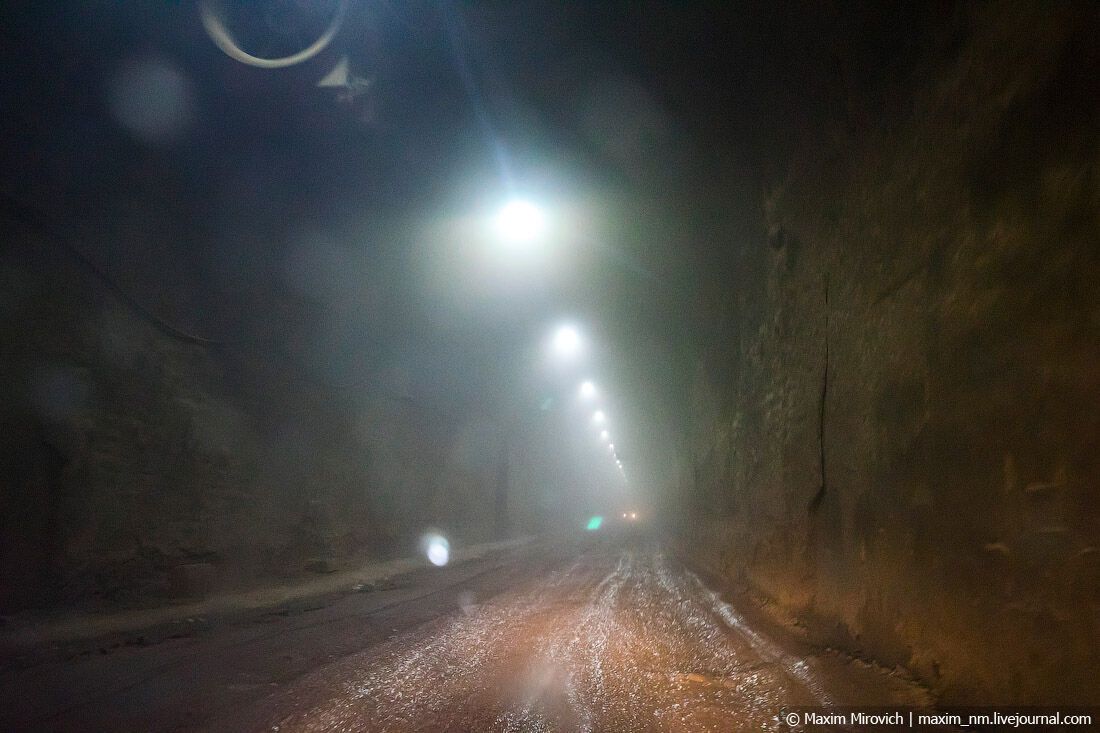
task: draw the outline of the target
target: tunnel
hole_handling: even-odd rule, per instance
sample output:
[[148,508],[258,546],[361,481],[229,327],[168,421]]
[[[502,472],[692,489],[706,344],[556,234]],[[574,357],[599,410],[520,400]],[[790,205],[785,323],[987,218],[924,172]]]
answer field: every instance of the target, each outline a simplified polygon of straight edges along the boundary
[[0,729],[16,731],[515,731],[1088,730],[1100,727],[1100,12],[1094,2],[556,2],[552,0],[193,0],[135,3],[59,1],[4,7],[0,171]]

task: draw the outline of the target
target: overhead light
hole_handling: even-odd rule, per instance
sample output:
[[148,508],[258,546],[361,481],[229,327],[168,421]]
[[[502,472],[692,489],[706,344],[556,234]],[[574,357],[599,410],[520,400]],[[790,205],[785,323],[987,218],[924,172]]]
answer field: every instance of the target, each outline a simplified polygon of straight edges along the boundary
[[553,335],[551,344],[554,352],[560,357],[571,357],[575,355],[579,352],[581,345],[581,335],[575,327],[568,325],[563,325],[558,328]]
[[517,244],[524,244],[532,242],[542,234],[545,228],[545,217],[541,209],[529,201],[520,199],[513,199],[503,206],[497,215],[495,224],[498,235],[507,242]]

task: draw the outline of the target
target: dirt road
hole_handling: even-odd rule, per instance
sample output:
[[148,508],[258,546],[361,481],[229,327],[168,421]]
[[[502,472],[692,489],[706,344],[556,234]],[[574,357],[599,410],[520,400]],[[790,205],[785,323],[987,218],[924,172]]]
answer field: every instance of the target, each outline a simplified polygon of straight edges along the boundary
[[39,664],[4,677],[29,691],[36,677],[55,699],[8,708],[9,725],[33,723],[39,730],[378,731],[619,731],[788,730],[778,714],[787,706],[846,704],[922,704],[922,691],[895,677],[835,655],[814,652],[796,641],[755,626],[655,542],[631,541],[600,546],[569,544],[533,547],[510,555],[403,580],[400,587],[330,599],[317,606],[211,628],[195,636]]

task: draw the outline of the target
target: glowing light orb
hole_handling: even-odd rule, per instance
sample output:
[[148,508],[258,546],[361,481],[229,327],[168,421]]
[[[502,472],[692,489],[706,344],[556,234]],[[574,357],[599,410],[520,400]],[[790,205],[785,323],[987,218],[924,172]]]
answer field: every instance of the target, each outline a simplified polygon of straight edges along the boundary
[[555,353],[563,357],[567,357],[575,355],[580,349],[581,343],[581,338],[579,333],[576,328],[566,325],[558,328],[553,337],[552,343],[552,347]]
[[422,549],[430,563],[438,567],[445,566],[449,561],[450,548],[448,540],[441,535],[433,533],[429,533],[422,538],[421,543]]
[[129,63],[116,73],[109,85],[109,104],[116,121],[129,132],[143,141],[157,143],[169,141],[181,135],[191,122],[194,112],[193,95],[190,82],[177,68],[162,60],[148,59]]
[[591,381],[585,381],[580,386],[580,393],[583,398],[590,399],[596,395],[596,389],[594,383]]
[[499,235],[506,241],[514,243],[528,243],[538,238],[542,233],[545,227],[545,218],[543,212],[531,202],[523,200],[513,200],[506,204],[497,215],[496,224],[496,229]]
[[594,413],[592,418],[594,422],[598,424],[602,424],[606,422],[606,415],[602,410],[598,410]]
[[597,515],[590,518],[587,523],[586,530],[590,531],[594,531],[599,530],[602,525],[603,521],[602,517]]

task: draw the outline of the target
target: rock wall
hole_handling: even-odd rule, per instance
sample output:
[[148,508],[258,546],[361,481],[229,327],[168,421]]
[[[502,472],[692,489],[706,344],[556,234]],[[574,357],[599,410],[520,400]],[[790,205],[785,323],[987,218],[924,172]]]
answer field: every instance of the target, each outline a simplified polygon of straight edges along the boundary
[[683,478],[685,498],[698,518],[691,535],[697,556],[804,626],[814,639],[914,672],[949,702],[1100,702],[1100,370],[1100,84],[1095,7],[1004,3],[966,7],[908,81],[895,120],[857,103],[843,106],[799,148],[763,198],[757,234],[722,254],[723,280],[712,283],[699,301],[708,343],[695,380],[692,469]]
[[[420,534],[434,527],[461,544],[543,527],[539,512],[553,500],[536,494],[547,485],[513,480],[508,491],[507,524],[502,524],[496,508],[504,453],[499,413],[446,409],[375,379],[385,368],[368,369],[361,380],[337,389],[322,383],[276,345],[254,342],[228,347],[192,342],[169,335],[102,282],[53,238],[5,223],[0,271],[0,341],[5,345],[0,367],[0,581],[5,613],[33,607],[86,608],[155,603],[265,583],[305,572],[324,572],[372,558],[413,554]],[[169,312],[171,283],[164,283],[160,302],[155,291],[141,293],[147,306]]]

